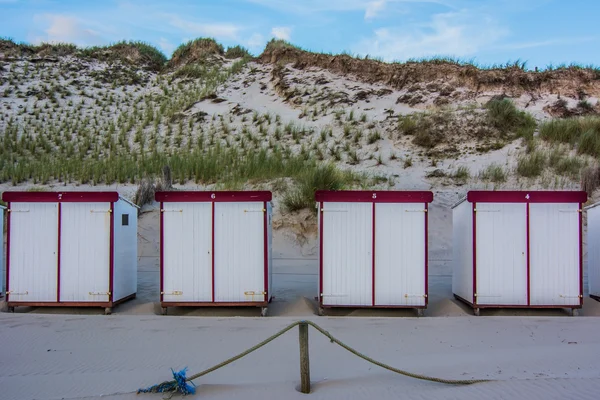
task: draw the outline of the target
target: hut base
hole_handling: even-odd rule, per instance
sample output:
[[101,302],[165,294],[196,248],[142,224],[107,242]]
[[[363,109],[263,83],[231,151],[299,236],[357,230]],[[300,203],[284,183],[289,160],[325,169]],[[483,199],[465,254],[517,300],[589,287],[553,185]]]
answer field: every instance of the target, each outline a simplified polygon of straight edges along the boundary
[[480,316],[480,309],[505,309],[503,308],[511,309],[509,308],[516,309],[566,309],[570,310],[570,315],[575,316],[579,315],[579,310],[583,307],[580,305],[515,305],[487,304],[485,305],[475,304],[455,294],[454,295],[455,299],[459,300],[467,305],[472,308],[475,316]]
[[320,316],[325,316],[326,312],[326,309],[350,308],[359,309],[375,309],[373,310],[382,309],[414,309],[418,317],[423,317],[425,314],[425,310],[428,306],[400,305],[381,305],[371,306],[349,305],[337,305],[333,306],[320,304],[316,313]]
[[163,315],[167,315],[168,309],[170,307],[199,307],[197,308],[206,307],[257,307],[261,308],[261,316],[266,316],[268,309],[268,304],[272,301],[272,296],[268,301],[258,302],[160,302],[162,316]]
[[6,303],[6,305],[8,312],[14,312],[15,307],[68,307],[105,308],[105,314],[108,315],[112,313],[112,308],[126,301],[136,298],[136,292],[119,300],[106,302],[28,302],[10,301]]

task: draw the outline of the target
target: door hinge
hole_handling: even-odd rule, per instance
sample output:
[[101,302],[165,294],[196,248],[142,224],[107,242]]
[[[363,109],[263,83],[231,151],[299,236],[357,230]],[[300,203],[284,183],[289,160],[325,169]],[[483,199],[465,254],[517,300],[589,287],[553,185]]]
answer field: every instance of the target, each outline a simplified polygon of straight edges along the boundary
[[261,295],[265,295],[268,293],[264,291],[246,291],[245,290],[244,295],[248,296]]
[[405,212],[425,212],[425,213],[429,211],[426,209],[421,209],[419,210],[405,210]]
[[7,209],[7,212],[12,213],[17,212],[26,213],[31,211],[29,210],[19,210]]
[[412,297],[422,297],[426,298],[428,296],[425,294],[405,294],[404,296],[405,298]]
[[161,295],[182,295],[183,293],[183,291],[179,291],[178,290],[174,291],[170,293],[165,292],[161,292]]
[[108,209],[110,210],[90,210],[90,213],[112,213],[112,210]]
[[183,212],[183,209],[175,210],[171,210],[161,209],[160,211],[161,213],[168,212],[181,212],[179,213]]
[[568,296],[560,294],[559,293],[559,297],[564,298],[580,298],[584,297],[582,295]]
[[251,212],[266,212],[266,209],[254,210],[248,210],[244,209],[244,213]]
[[95,296],[96,295],[106,295],[110,296],[111,294],[111,292],[89,292],[89,295]]

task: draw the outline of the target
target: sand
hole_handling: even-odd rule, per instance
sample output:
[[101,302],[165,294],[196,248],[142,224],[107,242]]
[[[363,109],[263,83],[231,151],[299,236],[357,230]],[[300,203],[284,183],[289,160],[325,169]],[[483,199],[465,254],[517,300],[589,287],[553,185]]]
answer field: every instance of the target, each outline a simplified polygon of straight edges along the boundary
[[[417,373],[452,379],[491,379],[495,382],[460,387],[444,385],[400,376],[372,365],[348,353],[311,329],[310,334],[311,375],[314,388],[310,398],[333,398],[488,399],[537,399],[568,398],[593,399],[600,390],[600,365],[597,361],[600,348],[597,319],[585,318],[518,317],[414,318],[324,318],[312,317],[314,321],[347,344],[380,361]],[[296,320],[292,318],[200,318],[148,316],[76,316],[0,314],[0,335],[6,344],[0,351],[0,385],[3,399],[77,399],[88,398],[129,399],[138,398],[161,399],[159,395],[135,395],[133,391],[168,379],[172,368],[189,367],[190,373],[198,372],[248,348]],[[295,329],[262,349],[198,380],[198,393],[194,398],[228,399],[289,398],[307,398],[296,391],[299,380],[298,339]]]

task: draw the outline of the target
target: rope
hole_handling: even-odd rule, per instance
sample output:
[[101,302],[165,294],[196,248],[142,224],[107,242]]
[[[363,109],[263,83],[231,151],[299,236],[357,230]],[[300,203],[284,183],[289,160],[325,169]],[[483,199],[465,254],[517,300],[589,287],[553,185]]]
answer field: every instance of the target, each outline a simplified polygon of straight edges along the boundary
[[375,365],[393,372],[412,378],[453,385],[467,385],[485,382],[489,382],[490,380],[477,379],[467,380],[455,380],[432,377],[413,373],[393,367],[373,359],[361,353],[337,339],[327,331],[311,321],[298,321],[293,323],[261,342],[239,354],[203,371],[185,378],[185,373],[187,368],[178,372],[172,371],[175,380],[168,381],[143,389],[139,389],[136,393],[154,393],[179,392],[182,394],[193,394],[196,388],[187,384],[187,383],[234,362],[255,351],[281,336],[293,328],[301,324],[306,324],[311,326],[328,338],[331,342],[336,344],[353,354]]

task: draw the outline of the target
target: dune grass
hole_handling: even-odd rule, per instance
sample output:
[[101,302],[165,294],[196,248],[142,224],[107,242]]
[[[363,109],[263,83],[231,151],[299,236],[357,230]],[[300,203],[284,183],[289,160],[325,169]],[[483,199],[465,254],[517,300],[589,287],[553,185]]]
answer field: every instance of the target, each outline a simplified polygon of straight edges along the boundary
[[334,164],[326,163],[317,165],[311,163],[306,170],[295,176],[296,186],[294,189],[286,193],[283,199],[283,205],[287,211],[292,212],[308,208],[314,208],[315,203],[314,194],[316,190],[341,190],[347,187],[365,180],[365,177],[352,172],[339,170]]
[[566,143],[577,149],[578,154],[585,154],[600,158],[600,117],[594,116],[562,119],[556,119],[540,124],[539,137],[549,142],[560,143]]

